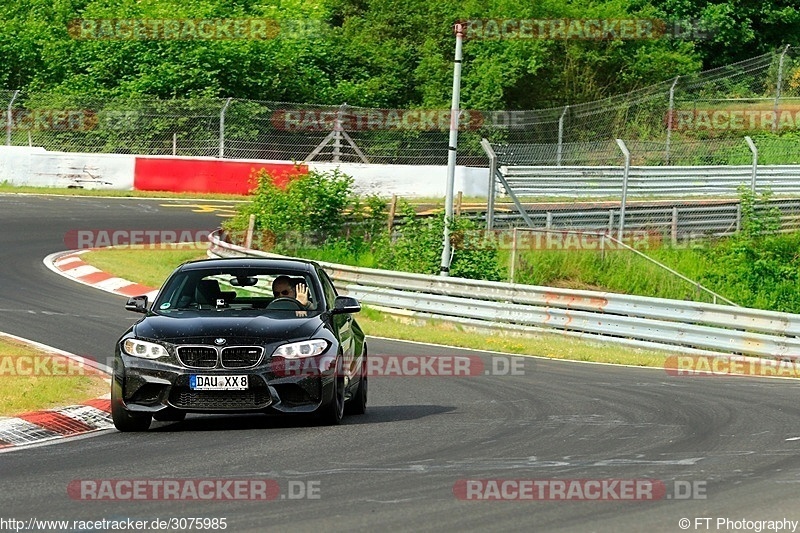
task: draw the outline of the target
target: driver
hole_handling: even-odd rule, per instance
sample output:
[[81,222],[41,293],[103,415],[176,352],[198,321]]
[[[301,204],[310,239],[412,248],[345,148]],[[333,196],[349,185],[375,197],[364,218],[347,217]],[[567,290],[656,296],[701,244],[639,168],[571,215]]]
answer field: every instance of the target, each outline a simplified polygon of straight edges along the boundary
[[296,283],[288,276],[282,275],[275,278],[272,285],[273,294],[275,298],[291,298],[296,300],[304,308],[309,308],[309,290],[305,283]]

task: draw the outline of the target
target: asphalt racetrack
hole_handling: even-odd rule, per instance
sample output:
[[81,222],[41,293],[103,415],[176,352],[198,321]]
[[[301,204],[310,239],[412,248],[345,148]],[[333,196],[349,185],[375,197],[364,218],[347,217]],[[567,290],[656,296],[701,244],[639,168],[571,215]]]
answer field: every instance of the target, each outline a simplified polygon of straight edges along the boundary
[[[226,519],[227,531],[487,531],[726,531],[757,520],[800,520],[800,390],[794,381],[774,379],[669,376],[664,370],[627,368],[527,358],[518,376],[371,377],[368,412],[337,427],[318,427],[301,420],[260,416],[189,416],[184,423],[154,422],[147,434],[121,434],[116,431],[0,454],[0,519],[109,520],[144,520],[197,517]],[[215,229],[222,219],[213,212],[196,213],[176,200],[69,198],[0,195],[0,329],[109,364],[115,340],[138,316],[123,309],[124,298],[71,282],[49,271],[41,261],[47,254],[66,249],[65,234],[76,229]],[[232,500],[92,500],[77,498],[68,488],[83,480],[165,480],[268,480],[280,490],[271,501]],[[496,495],[490,483],[475,480],[522,480],[501,485],[504,497],[512,499],[525,480],[557,480],[587,489],[591,480],[653,481],[666,491],[658,500],[565,500],[556,496],[553,500],[477,501],[473,498]],[[471,355],[481,357],[491,369],[490,354],[371,339],[370,353],[388,355]],[[462,489],[471,481],[469,501]],[[689,527],[681,528],[680,519],[689,518]]]

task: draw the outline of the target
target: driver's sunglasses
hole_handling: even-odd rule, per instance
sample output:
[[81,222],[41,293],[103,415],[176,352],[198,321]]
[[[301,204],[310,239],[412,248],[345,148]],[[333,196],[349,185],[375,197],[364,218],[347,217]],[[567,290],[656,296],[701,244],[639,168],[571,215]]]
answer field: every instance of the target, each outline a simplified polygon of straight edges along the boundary
[[273,291],[274,295],[277,296],[281,295],[284,296],[291,294],[291,289],[285,289],[282,291]]

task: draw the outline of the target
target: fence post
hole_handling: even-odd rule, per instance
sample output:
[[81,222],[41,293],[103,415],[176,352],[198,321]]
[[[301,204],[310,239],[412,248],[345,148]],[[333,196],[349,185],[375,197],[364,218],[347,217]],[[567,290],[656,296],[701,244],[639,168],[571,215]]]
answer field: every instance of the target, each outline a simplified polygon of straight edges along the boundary
[[562,155],[563,137],[563,126],[564,118],[569,108],[569,105],[566,105],[559,119],[558,124],[558,140],[556,158],[556,162],[557,166],[561,166]]
[[6,145],[9,146],[11,145],[11,134],[13,119],[12,112],[12,108],[13,104],[17,97],[20,91],[19,90],[15,90],[9,103],[7,109],[6,135]]
[[787,44],[783,50],[780,57],[779,62],[777,80],[776,93],[774,105],[774,120],[772,128],[773,132],[777,131],[778,125],[778,111],[780,100],[782,86],[784,61],[786,54],[790,46]]
[[745,140],[747,143],[753,155],[753,165],[751,183],[751,190],[754,194],[756,190],[757,169],[758,159],[758,150],[756,146],[750,136],[745,136]]
[[677,245],[678,221],[678,207],[673,205],[672,210],[671,233],[671,242],[673,247]]
[[225,131],[225,114],[228,107],[231,102],[232,98],[229,97],[223,107],[220,113],[219,136],[219,153],[218,157],[223,159],[224,155]]
[[670,165],[670,152],[671,134],[674,117],[674,90],[680,76],[677,75],[669,91],[669,106],[667,124],[666,147],[665,161],[666,165]]
[[255,214],[250,214],[246,236],[245,243],[245,248],[250,249],[252,248],[252,243],[255,224]]
[[512,245],[510,261],[511,262],[509,275],[510,277],[510,283],[515,283],[515,273],[516,259],[518,232],[518,228],[514,227],[512,230]]
[[344,111],[347,105],[345,102],[338,108],[336,121],[334,127],[333,162],[338,163],[340,162],[341,152],[341,142],[343,129],[342,124]]
[[392,233],[397,203],[397,195],[393,193],[391,200],[389,208],[388,219],[388,232],[390,240],[391,240]]
[[495,178],[497,171],[497,166],[498,158],[487,138],[482,138],[481,145],[483,148],[489,159],[489,177],[488,184],[487,207],[487,229],[492,230],[494,221],[495,185]]
[[625,158],[625,163],[623,175],[622,193],[621,200],[619,225],[618,234],[618,240],[623,242],[623,236],[625,220],[625,212],[627,197],[627,190],[630,167],[631,156],[627,147],[622,139],[615,139]]
[[175,156],[177,155],[177,132],[174,132],[173,135],[172,151],[172,155]]

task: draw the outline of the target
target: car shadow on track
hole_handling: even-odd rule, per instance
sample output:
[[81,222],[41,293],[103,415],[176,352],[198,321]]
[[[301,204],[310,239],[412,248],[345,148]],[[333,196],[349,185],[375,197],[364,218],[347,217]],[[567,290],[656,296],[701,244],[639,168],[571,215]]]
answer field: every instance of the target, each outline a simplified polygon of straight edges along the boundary
[[[261,429],[308,428],[319,426],[318,422],[313,416],[291,415],[237,414],[228,415],[191,415],[182,422],[153,422],[149,432],[163,433],[194,431],[223,431]],[[448,413],[456,410],[455,406],[423,405],[369,406],[365,415],[346,416],[342,425],[363,425],[421,419],[430,416]]]

